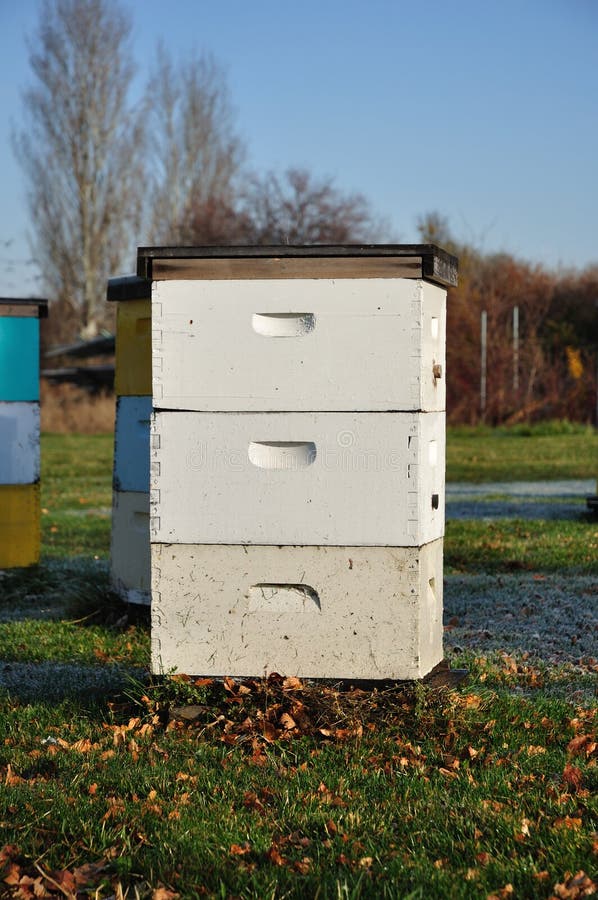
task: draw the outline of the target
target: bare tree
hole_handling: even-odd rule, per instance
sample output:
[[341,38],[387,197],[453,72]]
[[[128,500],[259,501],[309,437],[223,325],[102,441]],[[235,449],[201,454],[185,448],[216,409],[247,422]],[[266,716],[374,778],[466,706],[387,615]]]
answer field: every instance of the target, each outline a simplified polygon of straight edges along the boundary
[[417,228],[421,240],[425,243],[432,243],[442,247],[447,250],[456,248],[456,244],[450,230],[448,218],[437,211],[430,211],[417,217]]
[[256,244],[332,244],[372,242],[380,239],[385,227],[383,223],[376,219],[366,198],[360,193],[346,194],[338,189],[331,178],[316,178],[305,169],[289,168],[282,178],[271,172],[262,177],[254,177],[246,188],[241,208],[252,223],[250,241]]
[[131,243],[131,227],[136,218],[141,144],[141,118],[134,120],[126,100],[133,73],[129,43],[130,21],[116,0],[45,0],[41,9],[38,30],[30,47],[30,63],[35,81],[24,93],[24,128],[14,136],[15,149],[28,181],[28,198],[33,232],[32,247],[47,293],[82,335],[94,335],[108,315],[104,302],[106,278],[120,268]]
[[367,200],[360,194],[345,194],[328,178],[317,179],[304,169],[290,168],[281,176],[271,172],[261,176],[249,176],[237,197],[228,202],[214,203],[210,197],[206,203],[194,205],[186,233],[194,244],[222,243],[266,245],[271,244],[322,244],[367,243],[382,239],[386,228],[385,223],[375,217]]
[[151,208],[148,213],[150,240],[159,243],[187,243],[193,240],[192,221],[201,209],[216,231],[221,228],[214,221],[222,209],[232,210],[237,188],[237,178],[244,153],[243,145],[234,132],[229,94],[224,72],[211,55],[193,55],[175,65],[164,47],[160,45],[148,87],[148,179]]

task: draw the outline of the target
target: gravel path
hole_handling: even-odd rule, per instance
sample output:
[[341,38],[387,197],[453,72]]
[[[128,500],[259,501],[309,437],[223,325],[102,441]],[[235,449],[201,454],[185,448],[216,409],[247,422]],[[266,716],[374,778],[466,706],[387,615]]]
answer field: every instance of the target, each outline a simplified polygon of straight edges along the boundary
[[565,480],[552,482],[498,482],[478,484],[460,483],[448,483],[446,487],[446,519],[480,519],[513,518],[556,520],[576,520],[587,513],[586,496],[595,493],[597,483],[593,480]]
[[492,495],[500,495],[514,497],[527,497],[538,498],[557,497],[582,498],[591,493],[595,493],[596,485],[596,480],[576,480],[544,481],[488,482],[478,484],[458,482],[448,482],[446,486],[446,497],[471,496],[482,497]]

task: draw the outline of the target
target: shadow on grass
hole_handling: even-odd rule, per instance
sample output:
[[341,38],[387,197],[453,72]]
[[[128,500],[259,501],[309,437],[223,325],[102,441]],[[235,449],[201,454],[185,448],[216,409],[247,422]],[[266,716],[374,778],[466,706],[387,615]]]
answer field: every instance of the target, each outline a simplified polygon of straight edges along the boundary
[[46,705],[54,705],[70,699],[86,709],[90,707],[101,708],[103,714],[115,705],[126,705],[132,691],[137,692],[147,678],[146,670],[113,665],[97,666],[50,661],[32,663],[24,662],[0,663],[0,695],[5,694],[12,702],[20,704],[42,703]]
[[39,703],[56,704],[69,699],[83,706],[99,704],[106,709],[109,704],[121,703],[124,693],[145,681],[149,639],[149,608],[127,605],[111,590],[107,561],[84,557],[73,558],[44,560],[38,567],[0,571],[0,694],[19,704]]

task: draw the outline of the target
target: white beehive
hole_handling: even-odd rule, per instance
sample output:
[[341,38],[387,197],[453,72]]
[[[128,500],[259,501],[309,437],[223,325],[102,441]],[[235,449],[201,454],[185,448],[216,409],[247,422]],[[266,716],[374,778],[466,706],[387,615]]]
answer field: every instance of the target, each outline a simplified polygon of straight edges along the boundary
[[347,678],[421,678],[442,660],[442,539],[444,531],[445,353],[446,285],[456,283],[456,260],[433,246],[384,246],[365,247],[255,248],[141,248],[138,274],[152,281],[152,364],[153,398],[150,482],[150,526],[152,546],[152,648],[154,672],[176,669],[189,674],[260,675],[274,670],[293,676]]

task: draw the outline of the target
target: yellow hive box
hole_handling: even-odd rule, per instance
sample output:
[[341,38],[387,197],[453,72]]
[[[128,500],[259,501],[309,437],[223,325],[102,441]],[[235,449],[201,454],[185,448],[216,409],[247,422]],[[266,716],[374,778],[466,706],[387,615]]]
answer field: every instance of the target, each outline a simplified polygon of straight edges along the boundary
[[117,318],[115,390],[118,396],[128,396],[151,395],[152,391],[151,362],[151,301],[147,298],[118,303]]
[[40,494],[39,483],[31,484],[0,485],[0,569],[33,565],[39,563],[40,547]]

